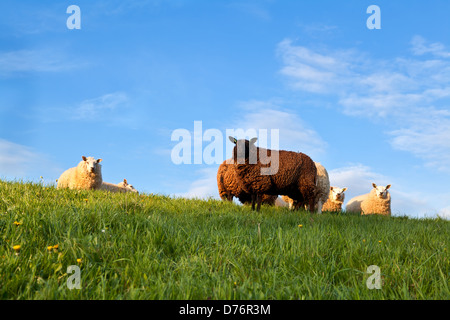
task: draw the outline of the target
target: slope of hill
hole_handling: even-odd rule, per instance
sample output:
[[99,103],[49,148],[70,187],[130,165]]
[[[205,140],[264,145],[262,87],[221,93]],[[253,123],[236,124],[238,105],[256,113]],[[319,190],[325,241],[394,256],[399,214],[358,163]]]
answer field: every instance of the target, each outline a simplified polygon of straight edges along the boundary
[[[448,280],[450,272],[448,247],[450,235],[450,221],[439,219],[409,219],[405,217],[387,217],[332,214],[312,215],[306,212],[292,212],[285,208],[263,207],[259,214],[247,207],[215,200],[190,200],[159,195],[113,194],[103,191],[58,190],[53,186],[19,182],[0,182],[0,299],[355,299],[450,299],[450,290]],[[373,264],[379,268],[381,289],[370,289],[375,282],[373,275],[366,271]],[[71,265],[79,268],[80,289],[68,289],[77,283]]]

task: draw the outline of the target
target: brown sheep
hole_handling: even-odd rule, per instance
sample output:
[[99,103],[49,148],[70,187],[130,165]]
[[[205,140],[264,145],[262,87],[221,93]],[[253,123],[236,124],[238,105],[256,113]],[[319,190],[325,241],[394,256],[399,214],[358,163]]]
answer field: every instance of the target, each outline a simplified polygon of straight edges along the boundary
[[[234,197],[238,198],[242,204],[248,204],[252,201],[251,194],[245,191],[238,182],[237,180],[235,167],[231,158],[223,162],[219,167],[217,175],[217,180],[219,195],[222,200],[232,201]],[[262,204],[274,205],[277,198],[277,196],[271,195],[263,195],[262,200]]]
[[312,159],[305,154],[283,150],[279,151],[261,148],[255,146],[256,138],[250,140],[237,140],[232,137],[228,137],[235,145],[233,149],[233,160],[235,164],[237,178],[243,189],[252,195],[252,207],[253,211],[257,202],[257,212],[260,208],[263,194],[274,195],[286,195],[297,201],[296,210],[301,205],[308,204],[311,208],[315,208],[316,181],[317,169]]

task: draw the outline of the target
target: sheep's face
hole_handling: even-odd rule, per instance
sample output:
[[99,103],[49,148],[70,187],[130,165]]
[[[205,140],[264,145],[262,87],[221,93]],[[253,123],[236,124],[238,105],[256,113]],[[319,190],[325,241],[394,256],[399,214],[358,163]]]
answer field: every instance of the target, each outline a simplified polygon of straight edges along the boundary
[[118,186],[123,187],[133,192],[139,192],[132,186],[134,185],[128,184],[128,183],[126,179],[124,179],[124,181],[119,183]]
[[374,186],[376,196],[381,199],[386,199],[388,196],[388,191],[387,191],[390,187],[392,185],[388,185],[385,187],[381,186],[377,186],[374,182],[373,184],[373,188]]
[[334,201],[338,201],[343,202],[345,198],[345,194],[343,193],[348,189],[346,188],[330,187],[330,191],[331,199]]
[[100,173],[101,169],[100,161],[101,163],[102,159],[97,159],[97,160],[92,157],[88,157],[82,156],[82,158],[84,162],[85,169],[90,173]]
[[249,141],[250,140],[238,140],[230,136],[229,139],[236,145],[233,149],[233,157],[234,163],[241,164],[249,164],[247,163],[253,164],[257,163],[257,150],[254,144],[258,138],[253,138]]

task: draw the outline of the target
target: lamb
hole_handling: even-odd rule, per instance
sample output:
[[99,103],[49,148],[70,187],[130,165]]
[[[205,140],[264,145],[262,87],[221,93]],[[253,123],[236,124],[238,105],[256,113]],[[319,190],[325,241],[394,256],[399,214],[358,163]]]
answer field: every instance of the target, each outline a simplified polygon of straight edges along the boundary
[[[227,159],[220,165],[217,174],[217,180],[219,195],[222,200],[232,201],[234,197],[238,198],[242,204],[246,204],[251,203],[251,194],[245,191],[242,187],[238,182],[236,174],[236,170],[233,163],[233,159]],[[262,204],[275,205],[276,200],[277,196],[269,195],[263,195],[262,200]]]
[[133,192],[139,193],[134,187],[133,185],[129,184],[128,185],[127,179],[124,179],[123,182],[121,182],[117,184],[119,187],[123,187],[128,189],[132,191]]
[[282,150],[278,151],[256,147],[254,144],[258,138],[247,140],[238,140],[230,136],[229,138],[235,145],[233,149],[233,160],[236,170],[236,175],[240,184],[252,197],[252,207],[253,211],[257,202],[257,211],[260,211],[263,194],[276,195],[286,195],[297,201],[296,210],[303,203],[308,203],[310,208],[314,208],[315,201],[317,168],[311,158],[305,154]]
[[126,179],[123,180],[123,181],[117,184],[114,184],[106,182],[102,182],[102,185],[100,189],[112,192],[123,192],[121,193],[130,192],[138,192],[132,185],[128,184]]
[[[316,180],[317,184],[317,188],[315,198],[315,204],[314,208],[319,214],[323,211],[322,207],[327,200],[330,192],[330,184],[329,177],[327,171],[324,166],[317,162],[313,164],[315,164],[317,171],[317,176]],[[283,195],[282,200],[289,204],[289,208],[292,209],[296,204],[294,200],[287,196]]]
[[100,189],[103,181],[102,180],[101,166],[100,163],[103,159],[98,159],[96,160],[92,157],[88,157],[82,156],[82,161],[75,167],[71,168],[67,170],[62,173],[58,180],[57,188],[82,189],[87,190],[96,189]]
[[386,187],[378,186],[373,182],[373,189],[367,194],[362,195],[355,197],[349,201],[346,207],[346,211],[351,212],[361,212],[362,215],[373,214],[379,214],[389,216],[391,215],[391,198],[390,194],[388,190],[392,185],[387,185]]
[[346,188],[340,188],[331,186],[329,196],[322,209],[323,211],[334,212],[341,212],[342,210],[342,205],[345,199],[345,195],[344,192],[348,189]]

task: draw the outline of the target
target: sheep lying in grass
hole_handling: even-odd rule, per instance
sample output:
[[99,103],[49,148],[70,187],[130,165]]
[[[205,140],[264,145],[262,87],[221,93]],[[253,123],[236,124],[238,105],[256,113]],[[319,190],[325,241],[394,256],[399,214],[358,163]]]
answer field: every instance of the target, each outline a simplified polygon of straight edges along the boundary
[[359,212],[363,215],[372,214],[378,214],[390,216],[391,214],[391,198],[390,194],[388,190],[392,185],[387,185],[386,187],[378,186],[373,182],[373,189],[367,194],[355,197],[350,200],[346,207],[346,211],[351,212]]
[[[238,183],[236,174],[236,170],[232,159],[227,159],[220,165],[218,170],[217,177],[217,183],[218,187],[219,195],[222,200],[232,201],[234,197],[238,198],[242,204],[250,204],[252,199],[250,194],[244,190],[242,186]],[[262,200],[262,204],[274,205],[276,200],[277,196],[269,195],[263,195]]]
[[62,173],[58,180],[57,188],[82,189],[88,190],[93,189],[100,189],[102,184],[102,178],[101,167],[100,163],[103,159],[97,159],[97,160],[92,157],[88,157],[82,156],[82,161],[75,167],[69,169]]
[[[316,177],[317,188],[315,198],[315,204],[314,211],[320,213],[323,211],[322,207],[327,200],[330,192],[330,184],[329,177],[327,171],[324,166],[317,162],[313,163],[315,164],[317,171],[317,179]],[[285,202],[289,204],[289,208],[292,209],[296,205],[296,201],[287,196],[284,195],[280,198]],[[310,209],[307,205],[305,209]]]
[[[281,151],[260,148],[255,146],[256,138],[250,140],[237,140],[232,137],[228,137],[235,145],[233,149],[233,160],[235,164],[237,180],[245,190],[252,195],[252,210],[257,202],[257,212],[260,208],[263,194],[276,195],[286,195],[301,203],[307,203],[314,209],[314,199],[316,191],[316,178],[317,170],[311,158],[305,154],[295,152],[280,150]],[[298,204],[295,209],[298,209]]]
[[341,212],[342,210],[342,205],[345,199],[345,194],[344,192],[348,189],[346,188],[340,188],[331,186],[329,196],[322,209],[323,211],[334,212]]
[[132,192],[140,193],[134,188],[134,186],[130,184],[128,184],[127,179],[124,179],[123,181],[117,184],[119,187],[123,187],[126,188]]
[[112,192],[123,192],[121,193],[130,192],[138,192],[132,185],[128,184],[126,179],[123,180],[123,181],[117,184],[114,184],[106,182],[102,182],[102,184],[101,189],[104,190]]

